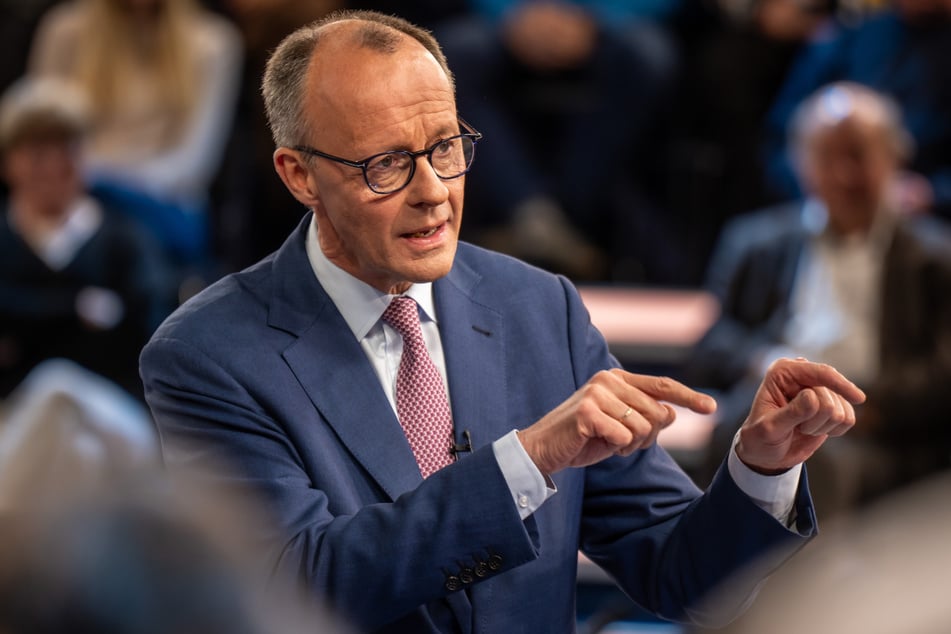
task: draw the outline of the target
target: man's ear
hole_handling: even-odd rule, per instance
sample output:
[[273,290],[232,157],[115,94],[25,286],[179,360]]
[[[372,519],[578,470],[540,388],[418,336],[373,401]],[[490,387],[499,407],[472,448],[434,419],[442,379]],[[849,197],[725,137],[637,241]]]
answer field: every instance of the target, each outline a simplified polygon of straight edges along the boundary
[[273,158],[274,167],[284,184],[294,197],[306,207],[312,208],[316,205],[318,198],[318,187],[312,176],[311,172],[298,152],[284,147],[279,147],[274,151]]

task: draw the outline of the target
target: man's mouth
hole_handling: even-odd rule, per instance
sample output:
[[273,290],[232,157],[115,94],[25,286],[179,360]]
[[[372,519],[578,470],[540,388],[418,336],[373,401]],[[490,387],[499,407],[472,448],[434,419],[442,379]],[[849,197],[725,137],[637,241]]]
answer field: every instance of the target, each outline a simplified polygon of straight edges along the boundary
[[412,233],[404,234],[406,237],[413,238],[425,238],[433,236],[439,229],[441,227],[437,226],[425,231],[421,231]]

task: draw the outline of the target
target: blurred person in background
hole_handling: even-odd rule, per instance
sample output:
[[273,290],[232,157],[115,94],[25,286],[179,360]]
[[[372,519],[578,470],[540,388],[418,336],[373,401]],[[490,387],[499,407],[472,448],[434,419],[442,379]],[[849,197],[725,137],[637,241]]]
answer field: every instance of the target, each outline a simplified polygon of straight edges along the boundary
[[85,93],[91,106],[92,125],[85,143],[85,179],[104,195],[129,204],[175,256],[187,264],[206,263],[210,251],[209,189],[220,167],[237,102],[243,53],[240,32],[227,20],[190,0],[73,0],[51,8],[38,27],[30,53],[29,73],[40,76],[54,76],[71,80]]
[[711,461],[730,441],[743,416],[742,409],[772,360],[781,356],[803,356],[840,366],[866,390],[869,400],[858,409],[855,433],[825,445],[811,464],[810,478],[820,512],[845,511],[900,486],[951,466],[951,406],[946,394],[951,381],[951,235],[940,219],[910,216],[900,213],[893,188],[913,150],[896,104],[885,96],[860,85],[846,82],[824,87],[802,104],[792,122],[791,137],[802,186],[810,195],[804,200],[737,217],[726,226],[709,268],[708,287],[721,301],[722,314],[698,344],[689,363],[688,375],[699,384],[727,392],[710,453]]
[[815,35],[791,68],[767,118],[766,158],[768,183],[774,196],[782,200],[799,195],[802,191],[786,135],[787,127],[798,104],[821,86],[840,80],[860,83],[889,96],[902,108],[903,123],[914,140],[916,151],[898,174],[893,186],[898,194],[897,205],[904,213],[932,213],[951,221],[951,63],[951,8],[946,0],[891,0],[884,9],[847,20],[830,20]]
[[637,169],[653,162],[656,153],[648,141],[668,101],[678,67],[678,50],[664,22],[679,10],[680,0],[645,0],[625,3],[607,0],[472,0],[470,16],[448,20],[434,29],[457,76],[459,108],[479,124],[492,141],[480,148],[482,171],[472,176],[471,216],[473,240],[581,280],[625,279],[663,281],[670,270],[667,259],[673,257],[662,213],[651,202]]
[[0,235],[0,396],[10,392],[37,363],[53,357],[65,357],[117,383],[141,400],[141,386],[137,371],[137,353],[160,321],[175,307],[174,271],[154,238],[131,218],[128,210],[118,210],[90,195],[82,182],[82,140],[90,124],[83,96],[59,80],[27,78],[13,85],[0,99],[0,173],[10,192],[1,202]]

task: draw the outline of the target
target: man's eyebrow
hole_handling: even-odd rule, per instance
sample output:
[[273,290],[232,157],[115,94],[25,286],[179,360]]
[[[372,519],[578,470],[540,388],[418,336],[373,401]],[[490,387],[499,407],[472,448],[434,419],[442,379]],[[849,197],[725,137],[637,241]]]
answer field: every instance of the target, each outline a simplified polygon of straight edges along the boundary
[[401,151],[414,152],[429,149],[443,140],[462,133],[460,124],[456,123],[455,125],[448,125],[438,129],[435,135],[426,142],[425,146],[420,148],[412,147],[407,144],[395,145],[387,149],[378,151],[366,156],[374,156],[378,154],[395,151]]

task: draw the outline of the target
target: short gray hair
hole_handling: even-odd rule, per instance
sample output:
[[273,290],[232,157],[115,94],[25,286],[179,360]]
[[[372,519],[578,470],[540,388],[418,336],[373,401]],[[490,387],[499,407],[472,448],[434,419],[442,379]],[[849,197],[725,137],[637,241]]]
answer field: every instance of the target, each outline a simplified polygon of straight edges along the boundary
[[309,66],[326,26],[343,21],[354,20],[362,23],[354,39],[357,46],[387,53],[396,52],[404,34],[414,39],[433,55],[453,86],[453,76],[439,44],[430,32],[398,17],[367,10],[345,10],[334,12],[323,18],[300,28],[285,37],[269,58],[263,78],[262,89],[268,121],[276,146],[294,146],[308,136],[308,125],[304,118],[304,94]]
[[854,115],[859,108],[870,109],[887,145],[899,161],[906,161],[913,155],[914,141],[904,125],[900,106],[890,97],[859,83],[841,81],[829,84],[814,92],[797,107],[790,121],[790,148],[796,165],[804,160],[807,143],[820,131],[829,128]]

